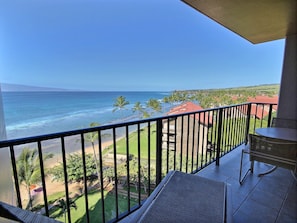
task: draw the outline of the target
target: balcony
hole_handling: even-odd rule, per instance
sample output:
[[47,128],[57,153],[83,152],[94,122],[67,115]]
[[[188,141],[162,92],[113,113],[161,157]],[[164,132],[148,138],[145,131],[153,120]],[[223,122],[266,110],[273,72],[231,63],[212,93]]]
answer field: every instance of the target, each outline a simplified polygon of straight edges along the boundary
[[[0,142],[1,152],[6,152],[11,158],[11,166],[14,183],[14,195],[15,205],[24,209],[30,209],[34,212],[69,222],[114,222],[122,220],[129,222],[129,218],[137,210],[170,170],[178,170],[229,183],[232,190],[233,222],[296,222],[296,184],[289,171],[280,168],[268,176],[257,177],[256,173],[261,172],[269,167],[263,164],[255,164],[255,175],[249,175],[242,186],[238,183],[240,151],[246,141],[248,132],[254,132],[255,128],[269,126],[276,111],[273,104],[261,104],[247,103],[242,104],[150,119],[91,128],[21,139],[4,141]],[[39,170],[38,187],[31,188],[34,184],[20,179],[19,157],[24,148],[36,148]],[[74,178],[69,159],[73,145],[79,145],[79,149],[76,154],[80,157],[74,163],[81,166],[80,177]],[[47,168],[54,169],[56,165],[60,167],[60,186],[53,180],[53,172],[49,173]],[[54,157],[54,165],[45,160],[46,154],[52,151],[53,144],[58,151]],[[64,200],[64,212],[59,211],[59,203]],[[89,154],[87,148],[91,148],[94,143],[95,155],[91,149]],[[209,123],[210,118],[213,124],[201,126],[201,123]],[[71,207],[72,202],[76,203],[77,209]],[[106,141],[112,142],[109,146],[104,146]],[[29,198],[25,187],[30,189]],[[248,165],[247,158],[244,166]],[[91,135],[94,140],[89,141]]]
[[[256,175],[266,171],[271,167],[265,164],[260,163],[256,163],[254,174],[249,175],[241,186],[238,182],[239,165],[242,146],[221,158],[219,167],[213,164],[197,173],[201,176],[212,179],[226,182],[231,185],[233,212],[233,222],[296,222],[297,219],[296,208],[297,201],[296,190],[297,183],[291,175],[290,171],[285,169],[279,168],[273,173],[260,177]],[[246,156],[245,164],[249,166],[249,161]]]
[[[197,175],[210,179],[228,183],[231,187],[232,213],[232,219],[234,223],[243,222],[266,222],[264,223],[274,222],[278,223],[285,222],[296,222],[297,218],[296,210],[297,206],[297,196],[296,191],[297,183],[291,175],[290,171],[279,167],[277,170],[266,176],[258,177],[256,173],[261,173],[266,171],[272,167],[262,163],[256,163],[254,174],[249,174],[243,185],[239,185],[238,178],[240,157],[243,146],[239,146],[231,152],[227,154],[220,159],[220,165],[218,166],[213,163],[198,172]],[[122,222],[126,222],[128,223],[133,214],[124,219]],[[245,166],[249,165],[249,161],[247,157],[244,159]]]

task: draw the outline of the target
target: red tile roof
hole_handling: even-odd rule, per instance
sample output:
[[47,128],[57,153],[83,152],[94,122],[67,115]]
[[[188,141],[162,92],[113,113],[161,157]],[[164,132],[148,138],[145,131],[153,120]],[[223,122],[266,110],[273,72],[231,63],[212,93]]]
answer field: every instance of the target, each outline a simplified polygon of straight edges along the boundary
[[[171,109],[167,114],[168,115],[182,114],[185,113],[199,111],[204,109],[200,106],[192,102],[186,102]],[[212,123],[212,117],[208,115],[208,113],[203,112],[201,113],[200,114],[200,120],[199,122],[205,125],[213,124]],[[199,120],[199,114],[196,114],[195,117],[196,120]]]
[[268,115],[269,114],[267,110],[261,106],[257,106],[256,104],[252,104],[251,107],[251,115],[253,115],[260,119],[261,119]]
[[250,97],[248,98],[248,102],[259,103],[276,103],[277,105],[278,101],[278,96],[268,97],[270,96],[257,96],[255,97]]
[[[251,97],[248,98],[248,102],[257,103],[266,103],[277,104],[278,102],[278,96],[268,97],[270,96],[257,96],[253,98]],[[251,115],[255,115],[256,117],[261,119],[268,115],[269,109],[269,108],[267,105],[263,107],[264,106],[258,106],[255,104],[253,104],[251,108]],[[277,110],[277,105],[274,105],[273,108],[273,110]]]
[[169,115],[176,114],[180,114],[188,112],[203,110],[203,108],[202,107],[198,105],[193,103],[194,102],[184,102],[186,103],[182,103],[182,104],[175,107],[170,110],[167,114]]
[[[258,96],[254,97],[250,97],[246,100],[249,102],[253,103],[251,106],[251,115],[252,115],[260,119],[261,119],[268,115],[269,113],[269,105],[267,105],[268,104],[277,104],[272,106],[272,110],[277,110],[278,96],[271,97],[267,96]],[[260,103],[260,105],[257,105],[257,103]],[[266,105],[262,105],[262,104],[267,104]],[[241,110],[240,107],[239,109]]]

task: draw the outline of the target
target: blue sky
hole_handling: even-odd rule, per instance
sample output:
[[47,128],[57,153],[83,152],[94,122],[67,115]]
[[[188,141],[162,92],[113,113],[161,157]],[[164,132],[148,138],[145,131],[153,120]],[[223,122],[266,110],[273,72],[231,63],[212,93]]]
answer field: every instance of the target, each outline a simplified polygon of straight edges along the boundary
[[282,67],[284,47],[284,39],[255,45],[226,29],[193,9],[179,0],[41,0],[14,1],[0,0],[0,82],[60,88],[103,91],[108,90],[160,90],[165,91],[191,89],[221,88],[276,83],[280,82]]

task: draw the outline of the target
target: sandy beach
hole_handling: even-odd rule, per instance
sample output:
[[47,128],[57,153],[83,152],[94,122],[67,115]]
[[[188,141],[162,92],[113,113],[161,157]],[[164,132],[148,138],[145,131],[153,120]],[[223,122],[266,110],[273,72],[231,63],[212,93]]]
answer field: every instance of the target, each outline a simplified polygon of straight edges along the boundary
[[[46,167],[49,168],[50,168],[56,165],[61,162],[62,162],[62,154],[61,149],[59,152],[57,148],[53,150],[49,150],[47,147],[46,152],[49,153],[49,151],[55,151],[51,153],[55,154],[54,155],[53,158],[50,159],[46,161]],[[81,145],[75,145],[70,150],[66,148],[66,157],[67,155],[67,154],[76,153],[82,153]],[[101,145],[102,151],[113,144],[113,141],[109,140],[111,141],[102,142]],[[85,154],[93,154],[93,148],[90,144],[90,146],[85,147]],[[98,156],[99,150],[98,144],[95,144],[96,155],[97,154]]]

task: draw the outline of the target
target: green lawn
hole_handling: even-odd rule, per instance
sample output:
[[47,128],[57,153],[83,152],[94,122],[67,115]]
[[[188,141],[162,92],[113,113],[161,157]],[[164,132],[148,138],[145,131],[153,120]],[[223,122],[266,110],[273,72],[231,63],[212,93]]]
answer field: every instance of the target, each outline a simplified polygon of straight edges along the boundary
[[[141,159],[147,159],[148,157],[148,128],[146,127],[142,129],[141,128],[140,139],[140,153]],[[134,157],[138,157],[138,137],[137,132],[133,132],[129,134],[129,154],[136,156]],[[151,150],[150,155],[151,159],[155,159],[156,155],[156,126],[155,124],[151,126],[150,146]],[[126,139],[124,138],[117,141],[117,154],[122,154],[126,155]]]
[[[61,192],[57,192],[53,194],[47,196],[48,202],[48,203],[52,203],[58,199],[64,197],[65,197],[65,192],[63,191],[59,191]],[[68,195],[71,195],[71,191],[70,194]]]
[[[90,220],[92,222],[102,222],[102,212],[101,195],[101,191],[92,191],[94,192],[89,192],[88,197],[88,201]],[[77,209],[71,208],[71,221],[74,222],[81,222],[79,223],[87,222],[86,218],[85,205],[85,197],[84,195],[77,198],[75,202]],[[115,202],[115,197],[113,193],[109,193],[105,191],[104,194],[105,198],[104,199],[105,211],[106,217],[105,221],[111,220],[116,217],[115,210],[116,205]],[[122,213],[127,211],[128,206],[127,197],[120,195],[118,196],[119,208],[119,212]],[[64,222],[64,215],[59,215],[60,209],[55,209],[50,215],[51,217],[60,216],[55,218],[58,220]],[[130,202],[131,207],[137,204],[136,200],[131,199]],[[67,223],[67,218],[66,221]]]

